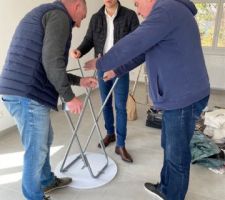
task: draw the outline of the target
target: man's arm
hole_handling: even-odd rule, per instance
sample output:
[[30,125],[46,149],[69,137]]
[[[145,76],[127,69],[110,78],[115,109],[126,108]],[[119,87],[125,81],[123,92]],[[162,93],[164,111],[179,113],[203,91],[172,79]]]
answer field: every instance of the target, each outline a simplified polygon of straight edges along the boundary
[[[119,67],[112,71],[114,71],[116,75],[116,76],[120,77],[127,73],[138,66],[143,63],[144,58],[145,57],[141,58],[141,55],[139,59],[138,57],[134,59],[128,63]],[[131,11],[131,15],[129,27],[130,30],[128,31],[130,32],[134,31],[139,25],[140,24],[137,15],[134,11]],[[140,64],[138,64],[139,62]]]
[[74,94],[71,88],[68,77],[66,72],[66,68],[65,51],[67,42],[70,35],[70,28],[69,19],[67,15],[63,11],[59,10],[54,10],[47,12],[44,16],[42,21],[45,31],[42,53],[42,60],[45,71],[49,80],[53,85],[59,94],[66,102],[70,101],[74,98]]
[[70,84],[71,85],[75,85],[80,86],[80,83],[81,77],[77,76],[73,74],[67,73],[68,80]]
[[125,74],[142,64],[145,60],[145,56],[146,55],[142,54],[126,64],[113,70],[108,71],[104,73],[103,78],[104,81],[107,81],[112,79],[117,76],[118,77],[120,78],[121,77]]
[[123,38],[119,41],[103,56],[98,60],[96,65],[97,69],[104,71],[108,71],[117,68],[117,66],[121,66],[124,65],[137,57],[141,54],[143,54],[150,49],[168,35],[173,28],[170,18],[167,12],[159,8],[154,11],[137,29]]
[[119,77],[120,77],[132,70],[140,65],[145,62],[145,54],[142,54],[137,57],[133,59],[127,63],[123,65],[122,66],[117,68],[113,70],[118,78]]
[[84,38],[82,42],[78,48],[76,49],[80,51],[81,55],[81,57],[87,53],[92,49],[94,45],[93,40],[93,31],[92,27],[94,22],[94,16],[92,16],[91,20],[90,20],[88,29]]
[[134,12],[132,12],[132,16],[130,20],[130,32],[134,31],[139,25],[140,25],[139,20],[136,13]]

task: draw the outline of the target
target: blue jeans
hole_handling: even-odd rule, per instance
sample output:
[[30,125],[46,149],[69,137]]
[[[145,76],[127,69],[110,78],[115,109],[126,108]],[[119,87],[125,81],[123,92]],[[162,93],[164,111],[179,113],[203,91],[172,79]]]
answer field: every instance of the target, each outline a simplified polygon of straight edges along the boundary
[[190,142],[192,138],[194,132],[196,120],[198,119],[203,109],[207,106],[209,96],[191,105],[184,108],[174,110],[170,110],[164,111],[163,116],[163,123],[161,140],[161,144],[164,150],[164,160],[163,167],[161,173],[160,191],[166,196],[166,200],[184,200],[188,189],[190,165],[191,161]]
[[[129,74],[126,74],[120,78],[117,83],[114,90],[115,105],[116,113],[116,124],[117,142],[117,146],[120,147],[124,147],[127,133],[127,115],[126,106],[129,90]],[[111,95],[106,104],[103,110],[103,114],[105,122],[105,129],[107,130],[107,134],[114,134],[115,132],[114,121],[114,117],[112,103],[112,95]],[[102,79],[104,73],[102,71],[98,71],[99,86],[102,102],[104,102],[107,96],[115,81],[115,78],[106,82]]]
[[53,137],[53,132],[50,119],[50,108],[40,104],[37,102],[27,98],[16,96],[3,96],[2,100],[10,114],[14,117],[20,134],[23,146],[25,150],[23,171],[22,186],[23,194],[27,200],[43,200],[44,193],[43,192],[43,187],[47,186],[53,183],[55,179],[54,175],[51,171],[50,163],[49,159],[50,147],[52,143]]

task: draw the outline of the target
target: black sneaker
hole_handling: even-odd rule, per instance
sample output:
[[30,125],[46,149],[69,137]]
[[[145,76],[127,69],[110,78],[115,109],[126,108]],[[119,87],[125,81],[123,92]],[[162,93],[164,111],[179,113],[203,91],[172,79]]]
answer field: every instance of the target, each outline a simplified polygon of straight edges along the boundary
[[63,188],[67,186],[72,182],[72,178],[64,177],[66,178],[59,178],[55,177],[55,181],[52,185],[48,186],[45,188],[44,189],[44,193],[47,194],[57,189]]
[[146,191],[150,192],[152,195],[156,197],[160,200],[165,200],[165,196],[160,192],[158,188],[159,188],[159,184],[145,183],[144,186]]

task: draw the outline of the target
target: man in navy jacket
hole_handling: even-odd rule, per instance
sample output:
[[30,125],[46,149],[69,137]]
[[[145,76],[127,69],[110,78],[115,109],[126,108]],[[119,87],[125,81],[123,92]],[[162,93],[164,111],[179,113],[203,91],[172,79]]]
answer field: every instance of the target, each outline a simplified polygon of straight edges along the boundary
[[194,16],[198,12],[195,6],[190,0],[135,0],[135,5],[139,14],[145,18],[144,22],[132,33],[128,35],[118,42],[109,52],[99,59],[94,59],[86,63],[86,68],[89,69],[97,68],[99,70],[107,71],[104,75],[105,80],[124,74],[136,67],[145,61],[147,72],[151,87],[149,89],[155,108],[163,110],[163,116],[162,139],[161,144],[164,150],[164,161],[161,173],[161,180],[159,184],[145,183],[145,189],[161,199],[172,200],[184,200],[188,187],[191,156],[189,145],[194,132],[195,122],[208,102],[210,88],[208,76],[201,46],[199,30],[196,22]]

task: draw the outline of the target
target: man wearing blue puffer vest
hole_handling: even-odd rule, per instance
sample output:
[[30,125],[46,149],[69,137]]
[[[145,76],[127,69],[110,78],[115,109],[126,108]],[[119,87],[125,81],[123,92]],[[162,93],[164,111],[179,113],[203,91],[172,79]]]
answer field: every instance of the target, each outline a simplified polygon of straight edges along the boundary
[[50,161],[50,149],[53,138],[53,130],[51,125],[50,114],[51,109],[57,110],[57,104],[59,94],[67,104],[69,109],[73,113],[79,113],[82,108],[83,103],[74,94],[70,85],[78,85],[86,87],[95,87],[98,81],[91,77],[82,78],[74,75],[66,73],[66,69],[68,61],[68,56],[71,40],[73,27],[80,27],[81,22],[86,16],[87,9],[85,0],[61,0],[56,2],[41,5],[35,8],[25,15],[25,16],[20,22],[14,34],[0,78],[0,94],[3,95],[2,100],[10,114],[14,117],[19,131],[25,152],[24,156],[22,186],[23,194],[27,200],[45,200],[49,198],[46,194],[56,189],[64,187],[71,183],[72,178],[59,178],[55,177],[51,170]]
[[161,181],[157,184],[145,183],[144,188],[159,199],[170,200],[184,200],[188,189],[191,157],[189,144],[194,132],[195,123],[204,108],[207,104],[210,92],[210,86],[202,50],[199,31],[196,21],[194,17],[197,12],[195,5],[189,0],[134,0],[137,11],[145,20],[136,30],[123,38],[108,52],[101,58],[91,60],[84,65],[87,70],[96,69],[105,71],[104,78],[106,81],[117,76],[119,77],[146,61],[146,68],[150,83],[149,91],[155,108],[163,111],[163,115],[161,145],[164,150],[164,158],[163,167],[161,171]]

